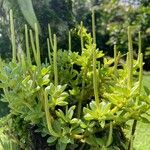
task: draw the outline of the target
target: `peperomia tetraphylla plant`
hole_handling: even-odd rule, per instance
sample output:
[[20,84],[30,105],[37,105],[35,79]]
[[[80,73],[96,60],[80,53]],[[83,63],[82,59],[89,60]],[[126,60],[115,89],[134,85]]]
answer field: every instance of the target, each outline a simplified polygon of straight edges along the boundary
[[[17,144],[19,149],[34,150],[54,149],[61,150],[74,150],[78,149],[83,150],[104,150],[133,149],[133,139],[137,121],[148,121],[144,116],[150,108],[150,91],[146,88],[146,93],[141,93],[142,85],[143,63],[143,56],[141,52],[141,40],[139,32],[139,52],[137,60],[133,59],[133,52],[130,26],[128,29],[128,43],[129,51],[127,54],[126,63],[119,63],[122,58],[121,54],[117,52],[116,46],[114,46],[114,58],[109,58],[105,57],[103,52],[96,48],[95,25],[94,11],[92,15],[93,39],[81,23],[79,34],[81,38],[81,54],[71,51],[71,32],[69,32],[69,51],[61,50],[57,50],[57,37],[52,35],[50,25],[48,25],[49,37],[47,40],[48,52],[48,61],[45,63],[41,63],[38,27],[35,23],[35,34],[25,26],[25,40],[26,52],[17,53],[16,48],[12,11],[10,11],[10,16],[11,34],[13,55],[11,60],[8,64],[1,60],[0,67],[0,88],[3,89],[2,101],[7,102],[11,112],[1,120],[1,129],[3,129],[3,134],[6,134],[11,140]],[[128,120],[133,120],[133,124],[130,138],[128,139],[123,131],[127,126]]]

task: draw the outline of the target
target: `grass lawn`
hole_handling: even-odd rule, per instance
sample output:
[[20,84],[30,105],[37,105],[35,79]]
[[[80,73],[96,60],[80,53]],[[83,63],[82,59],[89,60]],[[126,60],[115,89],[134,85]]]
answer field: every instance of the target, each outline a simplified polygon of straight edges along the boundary
[[[150,124],[146,124],[141,122],[138,122],[137,130],[136,132],[134,144],[135,150],[150,150]],[[143,84],[149,88],[150,88],[150,74],[146,74],[148,75],[144,75],[144,77]],[[149,119],[150,121],[150,116]]]

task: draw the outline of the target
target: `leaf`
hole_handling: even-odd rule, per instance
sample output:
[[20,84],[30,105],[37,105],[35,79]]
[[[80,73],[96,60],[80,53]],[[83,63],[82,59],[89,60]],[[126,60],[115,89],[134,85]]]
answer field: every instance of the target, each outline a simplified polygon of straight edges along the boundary
[[144,123],[150,123],[150,120],[146,119],[148,118],[142,117],[141,116],[141,121]]
[[93,101],[90,103],[90,107],[92,110],[96,110],[97,108],[95,101]]
[[96,141],[98,145],[102,146],[105,145],[105,141],[104,138],[95,138]]
[[88,113],[84,115],[85,120],[89,120],[89,121],[94,119],[94,117],[90,114]]
[[102,120],[100,123],[101,127],[104,128],[105,126],[105,120]]
[[57,137],[52,136],[47,139],[47,143],[51,144],[55,142],[57,139]]
[[73,106],[71,107],[70,107],[67,113],[68,118],[71,119],[72,119],[73,114],[76,107],[77,106]]
[[36,16],[35,12],[33,8],[32,0],[18,0],[18,3],[23,15],[32,28],[34,29],[35,22],[38,26],[39,27],[39,31],[40,31],[40,27]]
[[61,101],[57,101],[56,105],[61,106],[66,106],[68,103],[69,102]]
[[75,124],[79,123],[80,120],[76,118],[73,118],[70,122],[71,124]]
[[56,146],[56,150],[66,150],[67,144],[66,143],[62,143],[59,141]]
[[48,73],[49,69],[44,67],[43,69],[42,67],[41,74],[42,76],[46,75]]
[[92,135],[90,136],[86,138],[85,137],[85,142],[92,146],[97,146],[97,143],[94,136]]
[[72,130],[72,134],[80,134],[84,132],[84,130],[80,128],[75,128],[77,129]]
[[61,123],[57,120],[55,120],[52,125],[55,132],[57,133],[61,133]]
[[62,110],[58,109],[58,111],[56,111],[56,115],[60,118],[62,118],[65,122],[66,120],[66,119],[64,114]]
[[148,97],[150,94],[150,89],[148,87],[144,86],[144,90],[146,93]]
[[139,82],[137,82],[133,85],[135,86],[131,89],[131,95],[137,94],[137,93],[139,89]]
[[46,75],[42,78],[42,84],[40,85],[44,86],[42,85],[47,85],[48,84],[50,80],[49,79],[49,75],[48,74]]
[[67,136],[63,136],[59,139],[61,142],[62,143],[66,143],[66,144],[70,142],[70,140]]

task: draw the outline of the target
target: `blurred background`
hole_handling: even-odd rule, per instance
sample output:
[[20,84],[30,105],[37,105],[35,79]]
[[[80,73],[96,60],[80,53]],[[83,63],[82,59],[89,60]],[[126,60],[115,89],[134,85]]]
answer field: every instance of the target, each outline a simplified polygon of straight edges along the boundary
[[[11,55],[10,32],[9,29],[9,19],[8,15],[11,8],[14,13],[14,18],[18,49],[23,49],[24,45],[24,24],[28,24],[29,27],[34,30],[34,23],[37,23],[39,25],[41,42],[41,49],[43,59],[46,55],[46,40],[48,32],[47,27],[48,23],[50,23],[53,33],[56,33],[59,38],[59,46],[63,49],[68,49],[68,45],[66,43],[68,40],[68,33],[70,29],[77,28],[81,21],[83,21],[85,27],[91,32],[91,11],[94,7],[96,15],[96,24],[97,46],[100,50],[104,50],[107,55],[112,56],[113,54],[113,45],[116,44],[117,45],[117,49],[123,53],[127,53],[127,28],[129,25],[132,26],[134,53],[136,58],[138,46],[137,48],[138,38],[138,32],[141,31],[142,37],[142,51],[144,54],[144,63],[145,61],[144,70],[150,70],[150,0],[0,0],[0,54],[2,58],[9,58]],[[80,44],[79,39],[76,34],[72,31],[73,45],[73,50],[80,51]]]

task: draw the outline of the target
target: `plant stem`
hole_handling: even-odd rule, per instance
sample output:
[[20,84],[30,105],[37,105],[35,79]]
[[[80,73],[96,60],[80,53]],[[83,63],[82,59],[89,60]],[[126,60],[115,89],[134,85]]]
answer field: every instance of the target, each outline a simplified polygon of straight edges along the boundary
[[[142,54],[138,54],[140,55],[139,58],[140,65],[139,80],[139,95],[141,92],[142,83],[143,71],[143,54],[141,53]],[[137,124],[137,120],[134,120],[132,125],[132,129],[129,143],[128,148],[128,150],[133,150],[133,144],[134,136],[136,129]]]
[[31,45],[33,51],[34,57],[36,64],[38,64],[37,61],[37,54],[34,41],[32,30],[29,31],[30,35],[30,39]]
[[70,53],[72,48],[71,45],[71,31],[69,31],[69,51]]
[[95,27],[95,18],[94,9],[92,12],[92,24],[93,38],[93,44],[94,42],[92,49],[93,47],[93,79],[94,93],[95,97],[96,105],[99,106],[99,100],[98,91],[98,87],[97,82],[98,84],[97,80],[97,76],[96,63],[96,42]]
[[118,46],[114,45],[114,63],[117,57],[117,47]]
[[129,25],[128,30],[128,52],[129,50],[128,57],[128,68],[129,66],[128,73],[128,87],[130,90],[132,85],[132,81],[133,67],[133,49],[132,42],[131,29]]
[[49,63],[52,64],[52,61],[50,48],[49,38],[47,38],[47,43],[48,51]]
[[142,45],[141,36],[141,32],[139,32],[138,35],[138,63],[140,60],[140,55],[142,51]]
[[83,74],[82,83],[82,88],[81,95],[79,99],[78,108],[78,118],[80,118],[81,114],[82,106],[82,102],[84,97],[84,93],[85,89],[84,90],[85,86],[85,83],[84,78],[85,80],[84,76],[85,78],[85,73]]
[[48,28],[49,38],[52,49],[54,49],[54,45],[53,42],[51,29],[50,24],[48,24]]
[[81,26],[80,30],[80,34],[81,46],[81,51],[83,52],[84,45],[83,40],[83,22],[81,21],[80,27]]
[[93,39],[93,43],[96,44],[96,37],[95,24],[95,13],[93,8],[92,13],[92,27]]
[[128,150],[133,150],[133,144],[134,136],[136,129],[137,124],[137,120],[134,120],[133,122],[131,134],[129,143],[128,148]]
[[12,51],[12,62],[15,63],[16,63],[16,48],[15,35],[14,25],[13,18],[13,13],[11,9],[10,12],[10,25],[11,37]]
[[114,46],[114,65],[113,72],[116,73],[117,65],[118,65],[121,54],[120,51],[117,56],[117,48],[115,44]]
[[45,112],[46,116],[47,126],[50,133],[51,131],[51,124],[52,118],[50,113],[49,110],[48,105],[49,107],[48,102],[48,96],[46,91],[43,91],[44,93],[45,107]]
[[35,24],[35,40],[36,44],[37,56],[36,54],[37,58],[37,64],[39,71],[41,68],[41,63],[40,52],[39,39],[39,33],[37,24]]
[[28,33],[28,29],[26,24],[25,27],[25,38],[26,48],[27,60],[30,65],[32,64],[31,59],[31,57],[29,48],[29,44]]
[[25,55],[22,51],[21,56],[21,61],[22,69],[25,73],[26,69],[26,62]]
[[[82,106],[82,102],[84,95],[85,81],[84,82],[85,77],[85,73],[83,69],[82,85],[82,88],[81,95],[79,99],[78,108],[78,118],[80,118]],[[83,40],[83,22],[81,21],[80,27],[81,26],[80,30],[80,34],[81,46],[81,50],[83,54],[84,45]]]
[[58,75],[57,62],[57,39],[55,33],[54,35],[54,46],[53,59],[54,63],[53,61],[54,67],[54,78],[55,86],[59,85],[58,84]]
[[142,85],[143,73],[143,54],[141,53],[139,57],[140,66],[139,79],[139,95],[141,92]]
[[109,134],[108,139],[106,145],[107,147],[111,145],[113,136],[112,137],[113,131],[113,124],[111,120],[110,125]]

